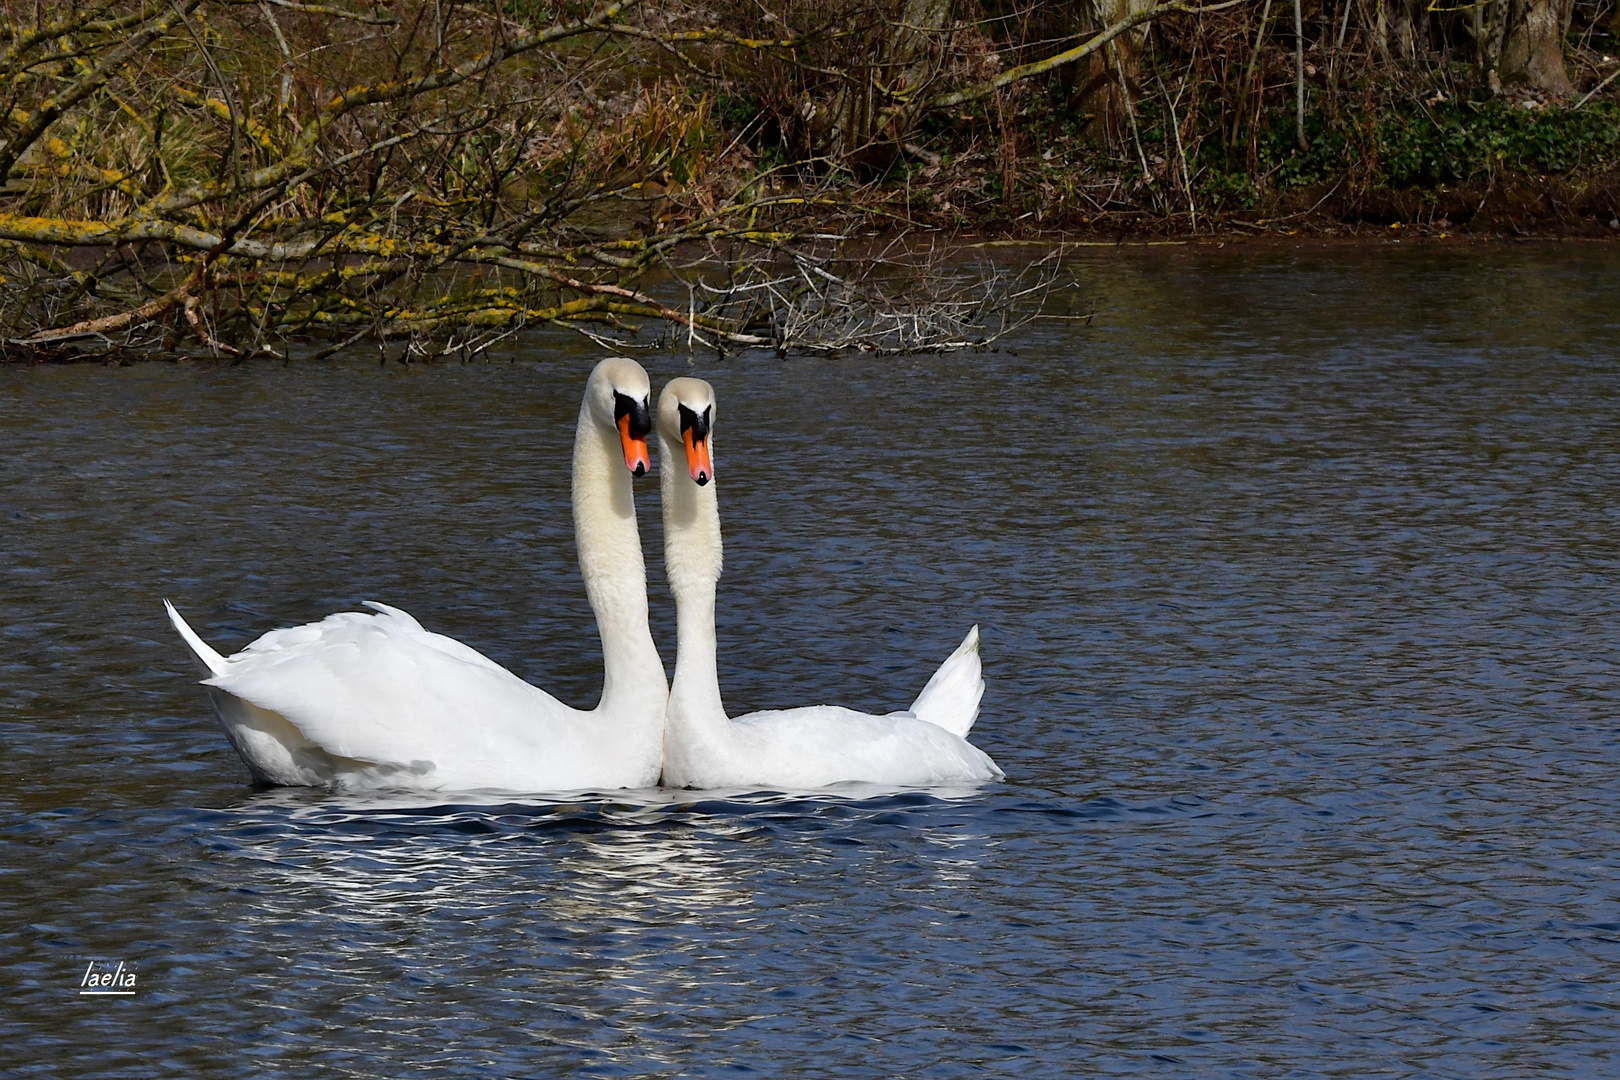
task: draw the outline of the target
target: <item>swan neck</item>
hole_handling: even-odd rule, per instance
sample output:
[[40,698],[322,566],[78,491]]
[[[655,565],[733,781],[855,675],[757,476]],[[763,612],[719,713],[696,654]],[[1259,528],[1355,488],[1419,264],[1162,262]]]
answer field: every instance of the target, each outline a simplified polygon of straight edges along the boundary
[[675,675],[671,698],[685,719],[726,719],[719,684],[717,662],[717,642],[714,617],[715,607],[715,589],[712,584],[705,590],[685,590],[676,593],[678,642]]
[[661,716],[667,692],[664,670],[650,633],[645,569],[635,511],[632,478],[625,467],[618,434],[597,422],[586,405],[581,408],[574,447],[572,489],[576,545],[587,596],[596,617],[604,658],[604,686],[598,712],[642,714],[653,709]]
[[684,465],[684,450],[660,431],[660,483],[665,535],[665,562],[667,578],[676,603],[678,640],[675,676],[671,691],[670,720],[679,718],[688,723],[726,721],[718,680],[715,620],[716,591],[723,564],[716,481],[700,487],[691,479]]

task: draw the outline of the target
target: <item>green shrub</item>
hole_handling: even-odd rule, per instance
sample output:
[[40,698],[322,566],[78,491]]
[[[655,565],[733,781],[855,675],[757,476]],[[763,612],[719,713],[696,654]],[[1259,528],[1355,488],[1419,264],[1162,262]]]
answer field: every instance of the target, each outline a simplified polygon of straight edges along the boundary
[[1422,109],[1408,107],[1394,110],[1378,123],[1380,158],[1387,183],[1395,187],[1426,187],[1469,180],[1486,173],[1494,162],[1511,171],[1535,174],[1563,174],[1586,168],[1604,167],[1620,160],[1620,108],[1604,102],[1578,111],[1560,108],[1536,109],[1515,108],[1500,99],[1483,102],[1449,102]]

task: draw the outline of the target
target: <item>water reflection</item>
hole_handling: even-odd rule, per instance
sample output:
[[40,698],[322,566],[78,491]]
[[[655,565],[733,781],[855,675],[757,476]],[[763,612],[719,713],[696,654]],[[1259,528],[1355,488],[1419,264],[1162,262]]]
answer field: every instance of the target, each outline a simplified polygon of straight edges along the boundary
[[[320,910],[363,921],[429,917],[442,912],[464,913],[509,904],[516,891],[533,891],[531,901],[545,906],[549,918],[587,923],[600,918],[693,920],[715,909],[753,907],[756,876],[770,872],[770,863],[751,858],[749,849],[768,850],[782,835],[855,820],[869,827],[915,830],[922,844],[917,870],[931,873],[942,888],[965,879],[972,860],[942,857],[986,838],[972,831],[935,832],[926,817],[978,793],[975,789],[893,795],[874,788],[853,804],[846,795],[645,791],[588,802],[510,803],[423,805],[409,795],[330,799],[285,792],[265,793],[219,814],[207,840],[213,851],[254,865],[224,869],[260,881],[289,908],[261,916],[273,921],[292,913]],[[800,872],[811,872],[829,861],[801,854]]]

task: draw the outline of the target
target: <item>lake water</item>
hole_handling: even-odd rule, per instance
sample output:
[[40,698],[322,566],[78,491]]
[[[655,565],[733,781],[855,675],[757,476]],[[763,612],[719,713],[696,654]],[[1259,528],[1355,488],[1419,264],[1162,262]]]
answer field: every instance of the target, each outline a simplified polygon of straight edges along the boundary
[[[973,737],[1009,774],[981,792],[822,796],[628,793],[567,803],[362,799],[250,788],[159,605],[167,595],[221,648],[373,598],[399,605],[583,707],[599,690],[599,656],[573,557],[567,498],[569,440],[593,346],[557,335],[531,339],[514,362],[405,368],[371,363],[0,370],[0,1065],[5,1076],[640,1076],[889,1077],[1258,1076],[1565,1077],[1614,1075],[1620,1041],[1620,249],[1491,245],[1456,249],[1107,251],[1084,259],[1055,313],[1099,312],[1094,325],[1043,320],[994,353],[897,359],[649,358],[655,380],[691,372],[714,382],[727,565],[720,600],[722,678],[731,711],[828,701],[879,711],[904,706],[973,622],[982,624],[988,693]],[[673,660],[673,611],[660,582],[656,485],[639,496],[659,643]],[[79,995],[94,959],[137,973],[134,996]]]

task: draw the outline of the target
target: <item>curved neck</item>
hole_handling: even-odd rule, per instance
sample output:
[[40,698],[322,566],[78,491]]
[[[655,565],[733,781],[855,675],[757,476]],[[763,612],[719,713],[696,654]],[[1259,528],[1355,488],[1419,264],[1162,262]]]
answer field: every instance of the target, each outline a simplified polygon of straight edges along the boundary
[[573,455],[572,493],[577,553],[589,601],[595,614],[604,657],[604,686],[597,712],[641,714],[654,709],[661,717],[668,691],[664,670],[649,630],[646,576],[634,506],[632,478],[625,467],[617,433],[603,430],[584,405],[579,416]]
[[719,688],[714,614],[717,583],[722,569],[722,549],[716,482],[699,487],[686,470],[684,449],[660,431],[660,489],[664,524],[666,575],[677,606],[677,659],[670,700],[671,721],[725,723],[726,718]]

